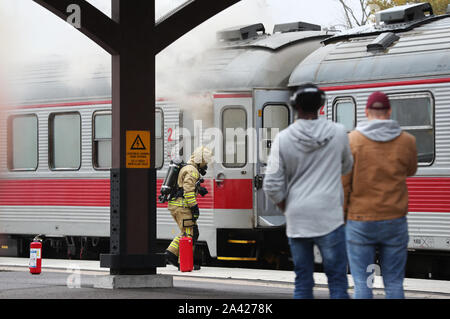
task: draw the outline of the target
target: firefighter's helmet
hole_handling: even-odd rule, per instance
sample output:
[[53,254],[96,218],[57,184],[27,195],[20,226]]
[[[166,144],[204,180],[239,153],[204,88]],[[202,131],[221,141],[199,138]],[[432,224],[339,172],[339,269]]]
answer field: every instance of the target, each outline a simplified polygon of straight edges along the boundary
[[192,162],[198,165],[198,167],[203,168],[205,167],[213,161],[213,156],[212,151],[208,148],[204,146],[200,146],[194,150],[190,159]]

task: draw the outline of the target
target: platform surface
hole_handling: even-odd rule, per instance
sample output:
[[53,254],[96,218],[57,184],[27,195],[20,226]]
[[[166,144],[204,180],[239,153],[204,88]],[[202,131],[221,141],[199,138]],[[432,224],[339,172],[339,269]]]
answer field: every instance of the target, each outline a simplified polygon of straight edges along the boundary
[[[157,269],[157,274],[173,276],[174,288],[101,289],[94,287],[99,278],[109,275],[109,269],[101,268],[99,261],[44,259],[42,263],[42,273],[38,275],[31,275],[28,270],[28,258],[18,258],[0,257],[0,298],[36,298],[36,290],[40,291],[40,295],[44,294],[44,298],[56,298],[81,299],[94,298],[98,299],[107,298],[194,299],[291,299],[294,291],[294,281],[295,275],[293,271],[266,270],[238,268],[203,267],[198,271],[181,272],[173,266],[169,266]],[[406,278],[404,284],[406,298],[435,299],[450,299],[450,281],[443,281]],[[327,279],[323,273],[315,273],[314,278],[316,285],[314,291],[316,299],[328,299]],[[384,298],[382,278],[375,275],[374,290],[374,298]],[[349,274],[349,293],[352,294],[353,280]]]

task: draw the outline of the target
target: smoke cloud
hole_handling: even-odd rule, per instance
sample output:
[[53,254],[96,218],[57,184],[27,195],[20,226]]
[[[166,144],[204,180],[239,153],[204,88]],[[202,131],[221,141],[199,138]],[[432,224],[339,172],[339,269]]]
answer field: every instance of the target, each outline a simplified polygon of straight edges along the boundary
[[[85,85],[84,80],[94,69],[101,68],[107,70],[110,66],[110,56],[95,44],[68,24],[32,1],[26,0],[2,0],[0,6],[0,37],[3,43],[0,54],[0,82],[13,83],[10,76],[16,76],[23,66],[42,64],[52,60],[67,60],[68,66],[65,70],[68,85],[79,87]],[[215,45],[217,31],[232,26],[263,22],[269,32],[272,19],[268,9],[266,0],[244,0],[220,13],[184,36],[161,53],[156,57],[157,77],[156,89],[158,97],[177,98],[183,101],[183,109],[189,109],[192,117],[211,122],[211,98],[198,96],[192,98],[192,73],[188,70],[190,65],[201,60],[201,53]],[[181,4],[184,0],[157,0],[156,5],[156,12],[161,15]],[[110,0],[90,0],[90,2],[106,14],[110,15]],[[13,99],[20,100],[20,96]]]
[[[266,27],[266,32],[271,32],[267,26],[273,26],[272,20],[266,0],[244,0],[211,18],[182,37],[177,41],[156,56],[156,69],[157,73],[156,82],[156,93],[157,97],[175,99],[186,113],[189,119],[202,120],[205,128],[213,126],[213,108],[211,95],[205,94],[198,94],[201,92],[196,92],[194,79],[195,65],[200,65],[202,62],[202,53],[213,47],[217,44],[216,33],[220,30],[234,26],[251,24],[256,23],[263,23]],[[172,1],[172,4],[167,4],[165,10],[174,9],[176,1]]]
[[[71,87],[81,88],[86,85],[86,78],[91,76],[92,72],[101,69],[106,71],[110,70],[110,55],[69,24],[34,2],[27,0],[2,0],[0,4],[0,37],[2,44],[0,51],[0,82],[4,83],[2,91],[8,96],[8,101],[14,104],[23,100],[22,91],[25,83],[45,77],[49,79],[58,77]],[[96,6],[106,14],[110,16],[110,1],[104,0],[89,0],[92,4]]]
[[157,55],[156,59],[158,78],[157,89],[157,93],[166,94],[173,91],[173,85],[174,81],[181,91],[185,91],[190,89],[189,74],[187,78],[180,71],[179,66],[184,73],[187,67],[193,64],[193,62],[200,62],[201,58],[201,53],[216,45],[216,35],[217,31],[234,26],[251,24],[256,23],[263,23],[267,27],[266,32],[270,30],[267,26],[273,26],[272,20],[266,0],[244,0],[223,11],[219,14],[211,18],[182,37],[159,54]]

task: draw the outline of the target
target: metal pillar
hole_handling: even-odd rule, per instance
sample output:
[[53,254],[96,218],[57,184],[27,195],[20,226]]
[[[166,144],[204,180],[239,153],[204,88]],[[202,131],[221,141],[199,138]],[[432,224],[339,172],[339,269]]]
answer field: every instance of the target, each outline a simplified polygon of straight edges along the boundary
[[[162,255],[156,254],[156,173],[154,162],[155,149],[154,145],[155,107],[155,76],[148,76],[155,74],[155,66],[152,42],[154,22],[154,2],[146,0],[140,1],[112,0],[112,19],[120,24],[120,55],[113,55],[112,60],[112,149],[111,192],[111,215],[110,254],[101,255],[100,267],[109,267],[111,274],[156,274],[156,267],[166,266]],[[130,166],[130,154],[135,140],[139,142],[139,147],[133,147],[138,150],[148,151],[150,163],[146,162]],[[131,143],[126,139],[130,132],[143,132],[133,134]],[[145,139],[145,131],[150,135],[150,140]]]

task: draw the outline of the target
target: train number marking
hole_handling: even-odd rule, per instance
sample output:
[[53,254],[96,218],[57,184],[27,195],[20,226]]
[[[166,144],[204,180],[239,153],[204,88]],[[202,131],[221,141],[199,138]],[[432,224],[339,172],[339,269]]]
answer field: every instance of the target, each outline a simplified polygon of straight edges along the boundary
[[324,110],[325,106],[324,104],[320,109],[319,114],[320,115],[326,115]]

